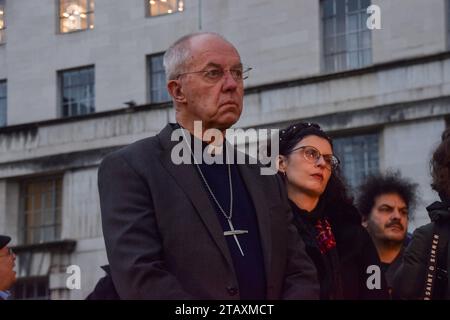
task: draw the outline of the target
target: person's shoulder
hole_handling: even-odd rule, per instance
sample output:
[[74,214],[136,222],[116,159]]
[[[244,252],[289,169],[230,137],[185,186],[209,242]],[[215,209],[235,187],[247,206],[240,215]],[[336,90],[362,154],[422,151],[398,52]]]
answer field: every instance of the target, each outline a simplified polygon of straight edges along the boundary
[[352,201],[346,202],[342,200],[340,202],[331,200],[326,202],[326,209],[330,217],[334,224],[342,226],[342,228],[348,228],[353,229],[362,227],[362,221],[361,216]]
[[116,151],[122,155],[130,155],[134,156],[142,154],[146,154],[150,155],[154,154],[154,152],[161,148],[158,137],[157,135],[149,137],[137,141],[126,146]]
[[120,158],[127,160],[132,159],[148,158],[154,155],[156,151],[160,148],[157,136],[153,136],[142,139],[120,148],[106,155],[102,162],[114,161],[115,159]]
[[327,205],[327,211],[330,211],[330,216],[332,224],[336,230],[336,233],[341,234],[341,236],[349,241],[354,241],[354,239],[365,239],[369,237],[368,233],[361,223],[361,218],[355,206],[351,204],[339,204],[331,203]]
[[334,226],[334,232],[339,251],[346,256],[363,256],[368,253],[372,251],[373,242],[367,230],[357,220],[351,219],[347,219]]
[[264,180],[271,180],[275,181],[279,178],[276,170],[266,164],[264,164],[257,158],[255,158],[250,155],[239,150],[236,147],[234,153],[236,154],[235,159],[237,165],[246,167],[247,168],[256,175],[260,176]]
[[415,261],[414,264],[416,264],[420,261],[421,263],[425,263],[432,242],[434,230],[434,223],[432,222],[425,225],[419,227],[414,230],[411,240],[407,246],[404,251],[404,257],[410,261]]
[[416,240],[417,241],[419,239],[427,240],[431,240],[433,234],[434,228],[434,222],[430,222],[430,223],[423,225],[415,229],[412,235],[412,240]]
[[260,163],[255,163],[257,164],[246,164],[259,178],[262,184],[263,183],[265,187],[266,188],[270,188],[270,186],[275,187],[278,189],[285,184],[284,183],[284,182],[280,175],[275,171],[271,168],[267,167],[267,166]]
[[416,228],[413,233],[414,236],[414,233],[427,233],[432,231],[434,226],[434,222],[431,222]]
[[360,224],[346,222],[348,223],[343,223],[338,225],[335,232],[344,240],[350,244],[357,245],[357,246],[364,245],[371,241],[371,237],[365,228]]

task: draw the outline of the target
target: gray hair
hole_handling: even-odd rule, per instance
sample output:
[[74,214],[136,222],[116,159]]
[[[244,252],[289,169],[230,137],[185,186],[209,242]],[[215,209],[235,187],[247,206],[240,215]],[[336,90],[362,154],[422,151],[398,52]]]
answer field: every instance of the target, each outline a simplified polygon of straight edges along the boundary
[[195,37],[205,35],[210,35],[215,36],[220,38],[226,42],[232,44],[220,34],[212,32],[196,32],[184,36],[179,39],[168,48],[164,55],[163,59],[163,63],[165,71],[167,81],[176,79],[178,75],[184,72],[188,61],[190,57],[191,58],[190,54],[191,50],[190,45],[190,40]]

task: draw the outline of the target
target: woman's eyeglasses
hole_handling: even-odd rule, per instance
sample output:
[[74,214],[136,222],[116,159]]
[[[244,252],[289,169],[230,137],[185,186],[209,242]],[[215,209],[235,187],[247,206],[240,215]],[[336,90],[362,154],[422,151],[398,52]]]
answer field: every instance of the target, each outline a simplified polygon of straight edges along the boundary
[[304,157],[308,162],[316,164],[320,161],[321,158],[323,158],[326,165],[329,169],[335,170],[339,167],[340,161],[335,155],[331,154],[322,155],[319,150],[312,146],[302,146],[292,150],[291,153],[296,151],[298,150],[302,150],[303,152]]

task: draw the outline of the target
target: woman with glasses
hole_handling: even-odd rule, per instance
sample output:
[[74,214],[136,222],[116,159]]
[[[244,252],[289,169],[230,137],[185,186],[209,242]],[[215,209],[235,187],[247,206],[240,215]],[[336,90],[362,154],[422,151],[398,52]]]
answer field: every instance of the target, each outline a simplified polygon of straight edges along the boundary
[[307,252],[315,264],[319,278],[321,290],[321,299],[389,299],[384,278],[379,268],[374,272],[372,267],[367,270],[369,266],[380,266],[377,252],[368,233],[361,225],[361,218],[348,195],[338,172],[339,160],[333,153],[332,139],[317,124],[307,123],[297,123],[280,132],[279,157],[279,173],[283,178],[286,184],[289,200],[294,216],[294,221],[299,233],[305,244]]

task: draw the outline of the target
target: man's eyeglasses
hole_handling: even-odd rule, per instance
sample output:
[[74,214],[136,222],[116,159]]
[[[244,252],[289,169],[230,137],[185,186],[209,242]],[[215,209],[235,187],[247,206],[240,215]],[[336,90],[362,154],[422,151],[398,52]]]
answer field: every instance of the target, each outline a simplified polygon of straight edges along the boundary
[[[202,74],[203,78],[208,81],[214,83],[220,81],[225,76],[226,70],[219,68],[214,68],[206,70],[189,72],[182,73],[177,76],[177,78],[187,74]],[[239,82],[244,80],[248,78],[251,67],[248,67],[244,69],[236,68],[238,69],[228,69],[228,70],[235,81]]]
[[322,156],[324,160],[327,167],[333,170],[336,170],[340,163],[340,161],[336,156],[331,154],[323,155],[315,147],[309,146],[302,146],[292,150],[291,153],[296,151],[299,150],[303,150],[303,153],[304,157],[308,162],[316,164],[319,162]]

